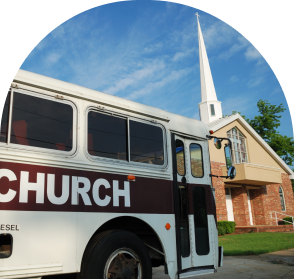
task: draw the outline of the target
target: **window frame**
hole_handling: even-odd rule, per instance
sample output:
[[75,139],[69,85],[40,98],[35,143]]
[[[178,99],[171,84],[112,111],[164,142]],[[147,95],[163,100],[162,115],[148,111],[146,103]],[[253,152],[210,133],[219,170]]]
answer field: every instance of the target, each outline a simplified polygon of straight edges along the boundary
[[[84,146],[84,150],[86,157],[92,161],[99,162],[103,162],[128,166],[136,166],[141,168],[156,169],[166,169],[168,165],[167,148],[167,140],[166,129],[164,125],[152,119],[149,120],[136,117],[132,115],[122,113],[108,109],[96,107],[91,105],[86,108],[85,113],[85,121],[84,142],[85,142]],[[96,156],[89,154],[88,149],[88,115],[91,111],[104,114],[126,119],[127,121],[127,137],[128,157],[128,161],[116,159],[104,157]],[[130,125],[129,120],[131,120],[154,126],[161,128],[163,135],[163,143],[164,161],[163,165],[148,164],[140,162],[130,161]]]
[[[47,154],[65,157],[69,157],[75,154],[77,150],[77,128],[78,122],[77,117],[78,113],[78,109],[75,103],[70,100],[66,99],[58,99],[54,96],[27,90],[18,88],[11,88],[9,111],[8,122],[8,129],[7,142],[0,142],[0,148],[3,147],[7,149],[19,150],[25,152],[32,152],[40,154]],[[12,143],[10,142],[11,138],[11,123],[13,114],[13,110],[14,92],[21,94],[35,97],[51,101],[69,105],[72,107],[73,112],[72,141],[72,150],[68,151],[59,150],[30,146]]]
[[[280,202],[281,208],[282,213],[283,212],[287,211],[286,210],[286,205],[284,193],[283,187],[280,185],[279,188],[279,197],[280,199],[282,193],[282,195],[284,205],[284,209],[282,209],[282,206],[281,201],[279,198]],[[282,191],[282,192],[281,194],[280,192],[280,188]]]
[[[231,149],[232,161],[232,165],[237,164],[245,163],[249,163],[248,149],[247,147],[246,138],[242,132],[235,126],[228,131],[227,132],[227,136],[231,141],[232,145]],[[240,146],[239,149],[237,150],[240,157],[240,162],[237,163],[236,160],[236,156],[235,152],[236,152],[233,140],[233,129],[236,129],[237,131],[237,139],[240,140],[239,132],[243,137],[240,137],[244,139],[245,152],[242,152]],[[242,156],[242,153],[246,154],[246,156],[247,160],[244,162],[241,161]],[[230,134],[230,138],[229,136]]]

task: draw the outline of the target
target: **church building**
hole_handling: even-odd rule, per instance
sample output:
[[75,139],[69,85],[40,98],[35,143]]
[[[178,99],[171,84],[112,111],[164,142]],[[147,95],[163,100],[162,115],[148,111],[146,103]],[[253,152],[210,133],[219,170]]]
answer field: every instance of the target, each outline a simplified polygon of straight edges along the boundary
[[[233,164],[237,171],[237,175],[233,180],[214,177],[212,178],[215,191],[217,217],[218,221],[222,220],[235,221],[237,227],[256,226],[264,225],[271,226],[281,223],[281,219],[287,216],[294,216],[294,201],[291,181],[294,177],[293,171],[239,114],[223,117],[221,103],[217,98],[209,63],[201,30],[198,18],[198,25],[199,56],[201,89],[201,102],[199,106],[201,120],[208,125],[213,132],[213,136],[219,137],[230,138],[232,145],[232,152]],[[227,171],[225,162],[225,156],[223,148],[219,150],[215,148],[213,140],[210,140],[209,145],[212,175],[225,176]]]

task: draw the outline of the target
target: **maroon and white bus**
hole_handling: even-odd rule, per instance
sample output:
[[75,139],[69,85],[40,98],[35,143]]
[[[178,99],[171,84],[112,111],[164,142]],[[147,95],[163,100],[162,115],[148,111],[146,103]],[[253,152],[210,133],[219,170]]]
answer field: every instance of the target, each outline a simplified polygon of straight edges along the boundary
[[[222,263],[222,249],[218,245],[215,202],[213,193],[208,146],[209,132],[208,126],[201,122],[155,108],[19,69],[8,93],[2,117],[0,141],[0,278],[23,278],[72,273],[80,279],[148,279],[152,278],[152,267],[164,265],[165,271],[171,279],[191,277],[215,272]],[[222,140],[215,139],[217,148]]]

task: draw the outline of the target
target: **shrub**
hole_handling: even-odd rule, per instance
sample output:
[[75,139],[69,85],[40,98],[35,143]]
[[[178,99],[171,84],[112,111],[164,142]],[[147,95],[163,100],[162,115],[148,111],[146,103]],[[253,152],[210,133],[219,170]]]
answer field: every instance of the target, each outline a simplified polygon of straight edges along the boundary
[[[287,222],[284,222],[285,225],[292,225],[292,218],[293,217],[284,217],[283,220],[284,220],[289,222]],[[291,222],[291,224],[289,223],[287,223],[290,222]]]
[[219,224],[219,222],[217,222],[217,228],[219,237],[221,235],[225,235],[226,233],[226,228],[222,225],[224,224]]
[[234,232],[235,230],[236,223],[232,221],[218,221],[217,223],[218,233],[219,235],[230,234]]

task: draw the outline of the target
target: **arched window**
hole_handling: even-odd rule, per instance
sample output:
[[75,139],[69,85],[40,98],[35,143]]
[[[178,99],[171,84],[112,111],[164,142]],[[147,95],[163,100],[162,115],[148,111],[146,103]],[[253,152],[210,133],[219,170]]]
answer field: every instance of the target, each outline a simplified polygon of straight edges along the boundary
[[279,190],[279,194],[281,206],[281,210],[284,211],[286,210],[284,195],[282,187],[280,185]]
[[248,158],[247,153],[245,138],[241,132],[235,127],[234,128],[228,131],[227,133],[227,137],[231,140],[232,144],[232,154],[233,164],[244,163],[248,162]]

